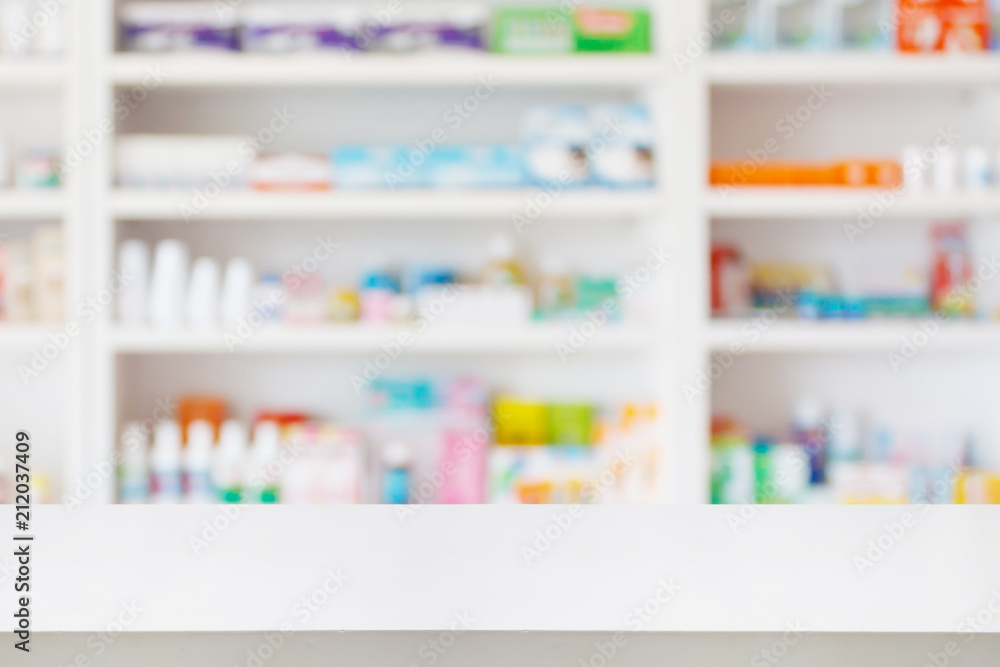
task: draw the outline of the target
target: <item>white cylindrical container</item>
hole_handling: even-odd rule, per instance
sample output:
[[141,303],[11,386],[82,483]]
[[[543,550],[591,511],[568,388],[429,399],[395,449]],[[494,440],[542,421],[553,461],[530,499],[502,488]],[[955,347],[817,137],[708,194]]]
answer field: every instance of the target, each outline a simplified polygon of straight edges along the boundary
[[246,473],[247,477],[245,487],[245,501],[256,503],[276,503],[278,498],[278,479],[279,475],[276,469],[280,442],[280,431],[277,423],[270,421],[261,421],[254,427],[252,447],[250,451]]
[[201,329],[214,328],[219,325],[219,311],[221,272],[218,262],[212,258],[202,257],[195,261],[192,271],[186,306],[186,322],[190,327]]
[[937,154],[936,160],[933,165],[933,175],[934,189],[939,193],[951,193],[957,190],[958,186],[959,176],[958,159],[953,149],[947,149]]
[[189,423],[187,443],[182,459],[182,481],[185,504],[206,504],[216,502],[217,498],[212,480],[213,447],[215,438],[214,427],[208,421],[198,420]]
[[220,307],[222,324],[225,329],[233,329],[240,321],[247,316],[251,306],[252,291],[254,286],[254,276],[252,267],[249,261],[244,258],[237,257],[229,260],[226,267]]
[[966,149],[964,156],[963,174],[964,186],[967,191],[982,191],[988,189],[992,182],[991,164],[989,152],[984,146],[971,146]]
[[213,458],[213,482],[218,495],[218,500],[227,503],[237,503],[242,501],[247,453],[247,438],[245,430],[241,423],[235,420],[227,420],[221,427],[219,442]]
[[129,240],[122,243],[119,252],[119,279],[123,287],[118,296],[118,320],[123,326],[141,326],[145,324],[148,310],[147,298],[149,285],[149,248],[145,242],[137,240]]
[[176,421],[166,420],[157,425],[150,458],[151,480],[151,499],[154,504],[172,504],[179,503],[181,499],[181,463],[182,439],[180,426]]
[[167,239],[160,242],[156,248],[149,293],[149,323],[156,328],[174,328],[182,325],[185,298],[188,263],[188,254],[186,246],[179,241]]

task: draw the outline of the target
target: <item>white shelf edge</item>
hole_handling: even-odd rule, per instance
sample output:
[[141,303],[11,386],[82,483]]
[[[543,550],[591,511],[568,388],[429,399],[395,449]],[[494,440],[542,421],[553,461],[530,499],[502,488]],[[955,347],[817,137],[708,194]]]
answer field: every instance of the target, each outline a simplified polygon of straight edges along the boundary
[[45,344],[49,342],[49,335],[63,329],[59,324],[0,322],[0,352],[23,352]]
[[27,191],[15,189],[0,189],[0,220],[36,220],[59,219],[64,216],[66,199],[59,190],[39,190]]
[[989,217],[1000,217],[1000,188],[978,193],[935,194],[931,193],[910,194],[872,188],[808,187],[754,187],[734,189],[715,187],[710,189],[708,213],[714,219],[804,218],[819,219],[847,218],[859,219],[865,214],[874,221],[881,218]]
[[[561,343],[568,345],[574,323],[561,323],[518,327],[453,325],[439,325],[417,334],[415,326],[326,325],[307,327],[263,326],[244,339],[221,331],[157,330],[116,326],[109,329],[108,345],[117,354],[375,354],[383,352],[383,344],[403,341],[404,334],[409,337],[402,347],[404,354],[523,353],[545,353],[558,354],[556,346]],[[634,324],[612,324],[599,331],[579,349],[579,353],[644,351],[654,340],[652,329]]]
[[709,55],[706,70],[708,82],[716,86],[748,86],[829,84],[866,85],[963,85],[1000,83],[1000,54],[989,52],[981,54],[928,55],[891,52],[851,52],[831,53],[785,52],[764,53],[744,52],[717,52]]
[[[750,324],[753,318],[728,320],[714,320],[709,327],[708,344],[711,352],[733,351],[733,345],[740,344],[745,352],[756,353],[886,352],[900,348],[905,340],[922,331],[921,325],[928,319],[902,320],[815,321],[779,321],[768,326],[762,323],[763,329]],[[1000,349],[1000,324],[962,321],[946,321],[926,345],[927,349],[954,350],[993,348]]]
[[62,85],[66,80],[67,67],[63,61],[58,59],[36,58],[12,59],[0,55],[0,88],[10,87],[53,88]]
[[537,206],[550,198],[544,190],[527,188],[520,190],[427,190],[415,191],[359,190],[310,193],[268,193],[243,190],[224,193],[201,208],[193,207],[193,192],[125,190],[115,190],[110,203],[115,219],[135,219],[160,221],[304,219],[509,219],[517,213],[530,222],[533,211],[540,210],[539,219],[560,218],[612,219],[635,218],[656,212],[658,200],[657,190],[597,190],[565,191],[553,198],[550,206]]
[[228,87],[321,86],[393,86],[478,85],[485,82],[499,86],[544,86],[548,85],[621,88],[653,82],[660,72],[660,65],[655,55],[610,54],[529,57],[498,54],[461,52],[438,54],[359,54],[349,58],[341,54],[304,55],[300,54],[266,55],[238,53],[205,55],[124,53],[112,56],[110,63],[111,78],[115,85],[140,85],[154,74],[158,81],[157,86],[174,87],[223,86]]

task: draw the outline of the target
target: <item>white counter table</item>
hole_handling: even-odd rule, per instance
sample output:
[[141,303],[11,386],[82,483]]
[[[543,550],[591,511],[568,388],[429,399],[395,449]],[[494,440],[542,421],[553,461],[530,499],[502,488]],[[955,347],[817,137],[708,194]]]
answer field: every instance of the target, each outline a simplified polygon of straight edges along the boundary
[[[1000,662],[1000,510],[984,507],[417,507],[411,512],[390,507],[213,507],[84,507],[70,512],[61,506],[34,508],[31,528],[31,658],[23,664],[164,665],[573,665],[789,665],[923,665],[939,654],[951,665],[992,667]],[[0,611],[9,620],[16,610],[14,558],[1,558]],[[12,546],[13,508],[0,510]]]

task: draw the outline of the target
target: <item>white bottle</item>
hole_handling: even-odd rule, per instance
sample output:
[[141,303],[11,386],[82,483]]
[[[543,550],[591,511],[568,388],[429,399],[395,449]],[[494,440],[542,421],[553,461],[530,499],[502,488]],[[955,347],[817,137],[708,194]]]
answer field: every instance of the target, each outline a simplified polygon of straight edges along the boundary
[[181,461],[182,439],[180,426],[176,421],[169,420],[159,423],[156,429],[150,460],[151,478],[151,499],[154,504],[170,504],[179,503],[181,499]]
[[188,326],[199,329],[217,328],[219,321],[220,277],[220,269],[216,260],[208,257],[203,257],[196,260],[193,267],[185,312],[185,318]]
[[119,252],[119,263],[120,281],[123,286],[118,296],[118,319],[121,324],[127,326],[141,326],[145,324],[148,307],[147,300],[149,281],[149,248],[145,242],[138,240],[127,240],[122,243]]
[[245,496],[247,502],[258,503],[276,503],[278,498],[278,482],[279,473],[277,469],[280,440],[280,431],[278,425],[272,421],[261,421],[255,426],[253,434],[253,443],[250,451],[246,473]]
[[934,187],[937,192],[943,194],[951,193],[957,190],[959,177],[958,160],[954,150],[949,148],[937,154],[937,158],[933,166],[933,177]]
[[188,424],[188,441],[182,459],[182,481],[184,496],[184,502],[190,504],[206,504],[215,502],[217,498],[212,481],[212,471],[214,436],[214,427],[208,421],[197,420]]
[[239,503],[243,497],[243,487],[245,480],[245,469],[247,461],[247,438],[245,430],[241,423],[235,420],[228,420],[222,424],[220,432],[219,443],[214,455],[212,477],[219,501],[227,503]]
[[160,242],[156,249],[149,291],[149,323],[156,328],[176,328],[182,324],[186,290],[188,255],[187,247],[179,241],[167,239]]
[[150,484],[149,455],[149,439],[140,422],[128,422],[122,432],[120,454],[120,459],[117,472],[118,486],[118,501],[123,504],[143,504],[149,501]]
[[244,258],[231,258],[227,264],[223,286],[220,310],[223,327],[228,330],[234,328],[240,320],[248,315],[251,305],[252,292],[254,283],[254,276],[251,264]]
[[964,156],[963,177],[966,190],[972,192],[980,192],[989,188],[992,182],[992,176],[989,151],[985,147],[979,146],[971,146],[966,149]]

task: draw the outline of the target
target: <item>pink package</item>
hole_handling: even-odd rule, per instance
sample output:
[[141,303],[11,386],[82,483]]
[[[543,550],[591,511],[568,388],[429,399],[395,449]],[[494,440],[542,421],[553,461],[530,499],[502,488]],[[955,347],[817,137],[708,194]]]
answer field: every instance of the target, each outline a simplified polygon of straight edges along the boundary
[[473,431],[448,431],[444,433],[439,468],[443,480],[438,492],[437,502],[441,504],[483,504],[486,498],[486,454],[489,442],[477,439],[477,432]]

